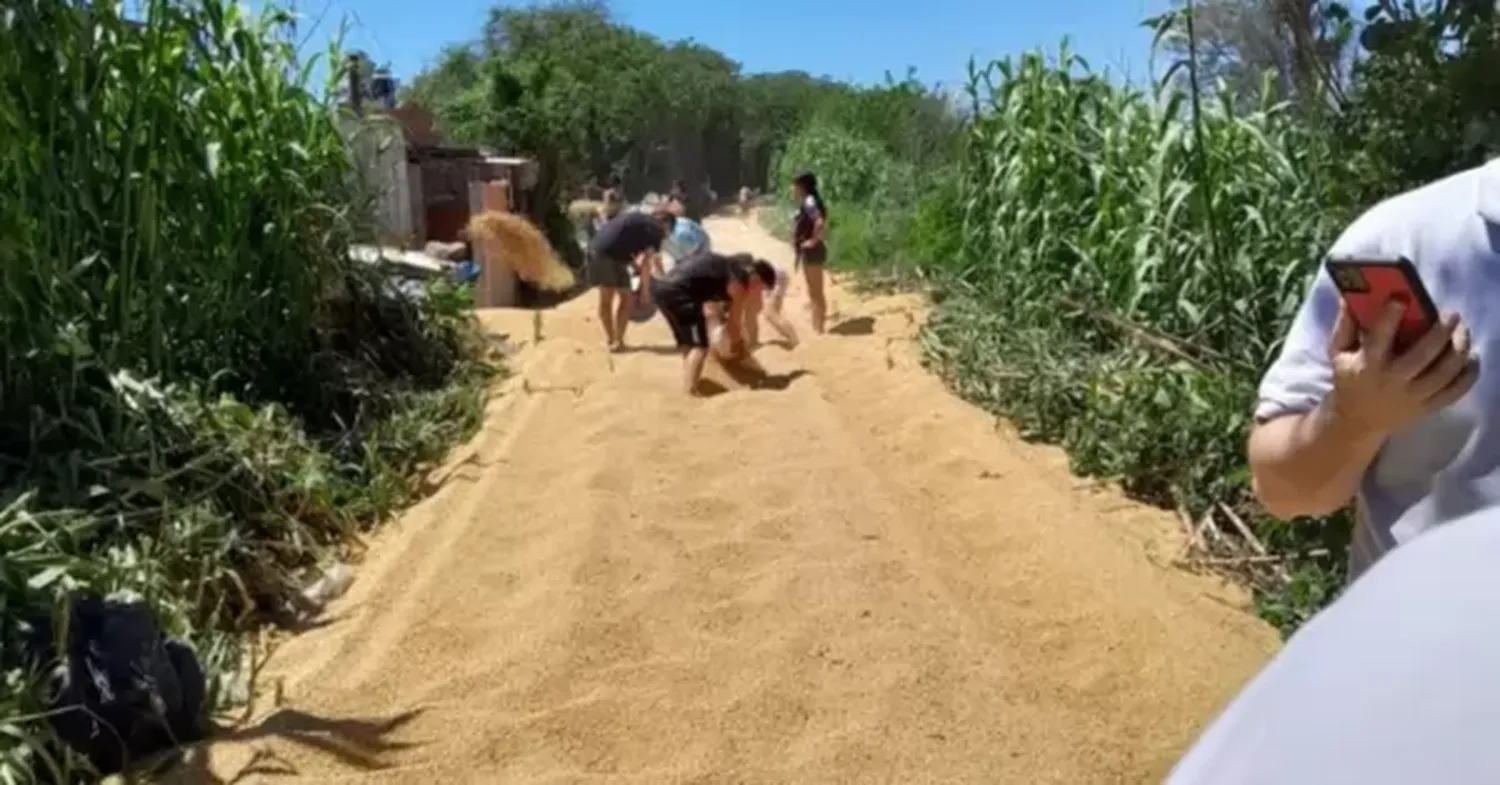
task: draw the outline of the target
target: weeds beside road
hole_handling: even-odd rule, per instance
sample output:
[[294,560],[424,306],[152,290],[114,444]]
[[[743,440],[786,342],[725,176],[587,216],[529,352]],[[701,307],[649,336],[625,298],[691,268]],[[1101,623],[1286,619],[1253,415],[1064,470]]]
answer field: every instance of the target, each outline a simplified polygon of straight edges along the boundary
[[[25,782],[48,732],[28,673],[19,668],[18,638],[28,618],[60,608],[66,597],[84,590],[143,599],[157,611],[167,631],[195,644],[219,699],[234,694],[246,630],[264,614],[281,610],[301,588],[301,571],[341,552],[356,534],[411,500],[416,474],[477,428],[490,376],[464,294],[438,285],[420,302],[401,297],[375,272],[346,258],[366,215],[334,109],[296,54],[285,14],[253,17],[236,2],[150,3],[148,25],[132,24],[115,4],[27,0],[0,14],[0,176],[8,185],[0,199],[0,333],[6,352],[0,371],[0,661],[0,782]],[[77,760],[42,761],[59,782],[73,779]]]

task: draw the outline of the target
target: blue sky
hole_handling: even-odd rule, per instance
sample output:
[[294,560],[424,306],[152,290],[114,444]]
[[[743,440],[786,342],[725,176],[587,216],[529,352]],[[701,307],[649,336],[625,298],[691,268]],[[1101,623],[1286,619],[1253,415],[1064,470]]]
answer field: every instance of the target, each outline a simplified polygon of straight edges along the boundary
[[[859,82],[879,81],[887,69],[900,76],[913,65],[924,82],[960,86],[969,56],[985,61],[1042,47],[1054,50],[1065,35],[1092,64],[1141,81],[1147,76],[1151,35],[1137,23],[1168,6],[1168,0],[924,0],[900,3],[889,0],[711,0],[690,4],[658,0],[613,0],[611,7],[620,20],[668,40],[691,38],[725,52],[751,72],[797,69]],[[475,38],[493,0],[295,0],[295,6],[309,23],[321,21],[313,40],[322,44],[344,18],[349,24],[345,47],[366,49],[377,62],[390,62],[397,77],[405,81],[433,61],[444,45]]]

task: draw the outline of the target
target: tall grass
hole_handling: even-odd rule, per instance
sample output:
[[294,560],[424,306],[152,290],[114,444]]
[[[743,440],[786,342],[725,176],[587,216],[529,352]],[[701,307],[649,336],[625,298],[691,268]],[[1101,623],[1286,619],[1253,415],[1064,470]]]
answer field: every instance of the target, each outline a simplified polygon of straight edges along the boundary
[[[1226,504],[1252,523],[1267,547],[1292,556],[1286,575],[1261,585],[1261,610],[1272,621],[1290,630],[1330,597],[1341,579],[1347,520],[1286,524],[1261,516],[1251,497],[1243,451],[1259,376],[1274,356],[1320,258],[1350,216],[1332,192],[1345,168],[1321,130],[1276,105],[1235,106],[1229,94],[1200,95],[1177,87],[1197,81],[1168,80],[1148,92],[1124,87],[1094,73],[1064,46],[1054,58],[1040,52],[971,69],[957,166],[903,160],[854,128],[811,126],[793,138],[778,162],[775,178],[783,184],[798,170],[812,168],[828,186],[831,263],[838,269],[901,279],[923,278],[937,303],[923,339],[928,360],[962,395],[1014,421],[1028,437],[1065,445],[1076,472],[1117,480],[1139,497],[1198,516],[1213,505]],[[780,207],[768,223],[774,231],[786,231]]]
[[241,659],[237,634],[262,614],[283,609],[299,587],[299,571],[348,544],[350,535],[412,497],[412,475],[478,424],[487,379],[463,293],[436,287],[419,303],[402,298],[373,273],[348,262],[347,247],[368,216],[326,86],[308,84],[314,62],[300,60],[288,33],[290,17],[274,8],[254,17],[227,0],[154,1],[132,22],[115,2],[16,0],[0,14],[0,244],[0,529],[0,783],[26,781],[35,766],[54,781],[77,779],[76,760],[41,754],[46,735],[16,642],[28,619],[84,589],[144,599],[158,610],[168,631],[195,642],[223,699]]
[[[1148,94],[1120,87],[1092,73],[1065,49],[1054,62],[1037,53],[972,71],[968,86],[973,112],[963,184],[962,252],[944,270],[942,304],[929,327],[930,358],[961,392],[1013,418],[1029,436],[1066,445],[1076,472],[1118,479],[1133,493],[1196,514],[1224,502],[1254,518],[1270,548],[1300,552],[1313,541],[1342,549],[1345,524],[1285,526],[1254,515],[1243,454],[1258,377],[1270,362],[1322,256],[1348,217],[1330,207],[1321,184],[1337,165],[1322,137],[1275,106],[1235,107],[1227,93],[1203,98],[1166,85]],[[1262,596],[1265,613],[1283,625],[1292,626],[1327,594],[1341,565],[1337,552],[1331,558],[1300,561],[1286,596]]]

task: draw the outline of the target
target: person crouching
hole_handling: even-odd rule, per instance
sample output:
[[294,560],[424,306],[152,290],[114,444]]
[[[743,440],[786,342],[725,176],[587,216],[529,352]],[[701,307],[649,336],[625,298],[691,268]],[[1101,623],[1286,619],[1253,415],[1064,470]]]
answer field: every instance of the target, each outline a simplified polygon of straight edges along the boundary
[[690,258],[676,265],[654,284],[652,298],[672,332],[676,345],[683,354],[683,391],[689,395],[696,395],[710,347],[727,356],[739,356],[745,349],[744,323],[747,304],[760,298],[764,291],[775,286],[777,276],[775,267],[766,261],[747,254],[726,255],[710,253]]

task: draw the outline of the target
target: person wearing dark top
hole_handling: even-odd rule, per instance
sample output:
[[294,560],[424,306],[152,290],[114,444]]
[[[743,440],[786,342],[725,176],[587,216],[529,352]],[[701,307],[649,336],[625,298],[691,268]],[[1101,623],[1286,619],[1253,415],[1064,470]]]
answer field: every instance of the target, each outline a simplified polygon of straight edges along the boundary
[[631,272],[635,272],[641,279],[641,296],[649,298],[652,277],[659,264],[659,254],[668,233],[660,216],[627,210],[615,216],[600,226],[590,245],[589,279],[599,290],[598,315],[604,328],[608,345],[611,351],[623,350],[631,303]]
[[652,294],[653,300],[665,319],[684,358],[684,392],[694,394],[701,378],[709,346],[723,347],[732,355],[738,355],[744,348],[743,322],[746,304],[775,286],[776,270],[770,263],[747,254],[725,255],[710,253],[694,257],[676,265],[657,281]]
[[794,221],[793,242],[797,267],[803,270],[808,290],[812,328],[819,334],[823,333],[826,316],[826,304],[823,267],[827,257],[825,238],[827,215],[826,206],[819,192],[816,176],[810,172],[804,172],[793,179],[792,190],[798,206]]

